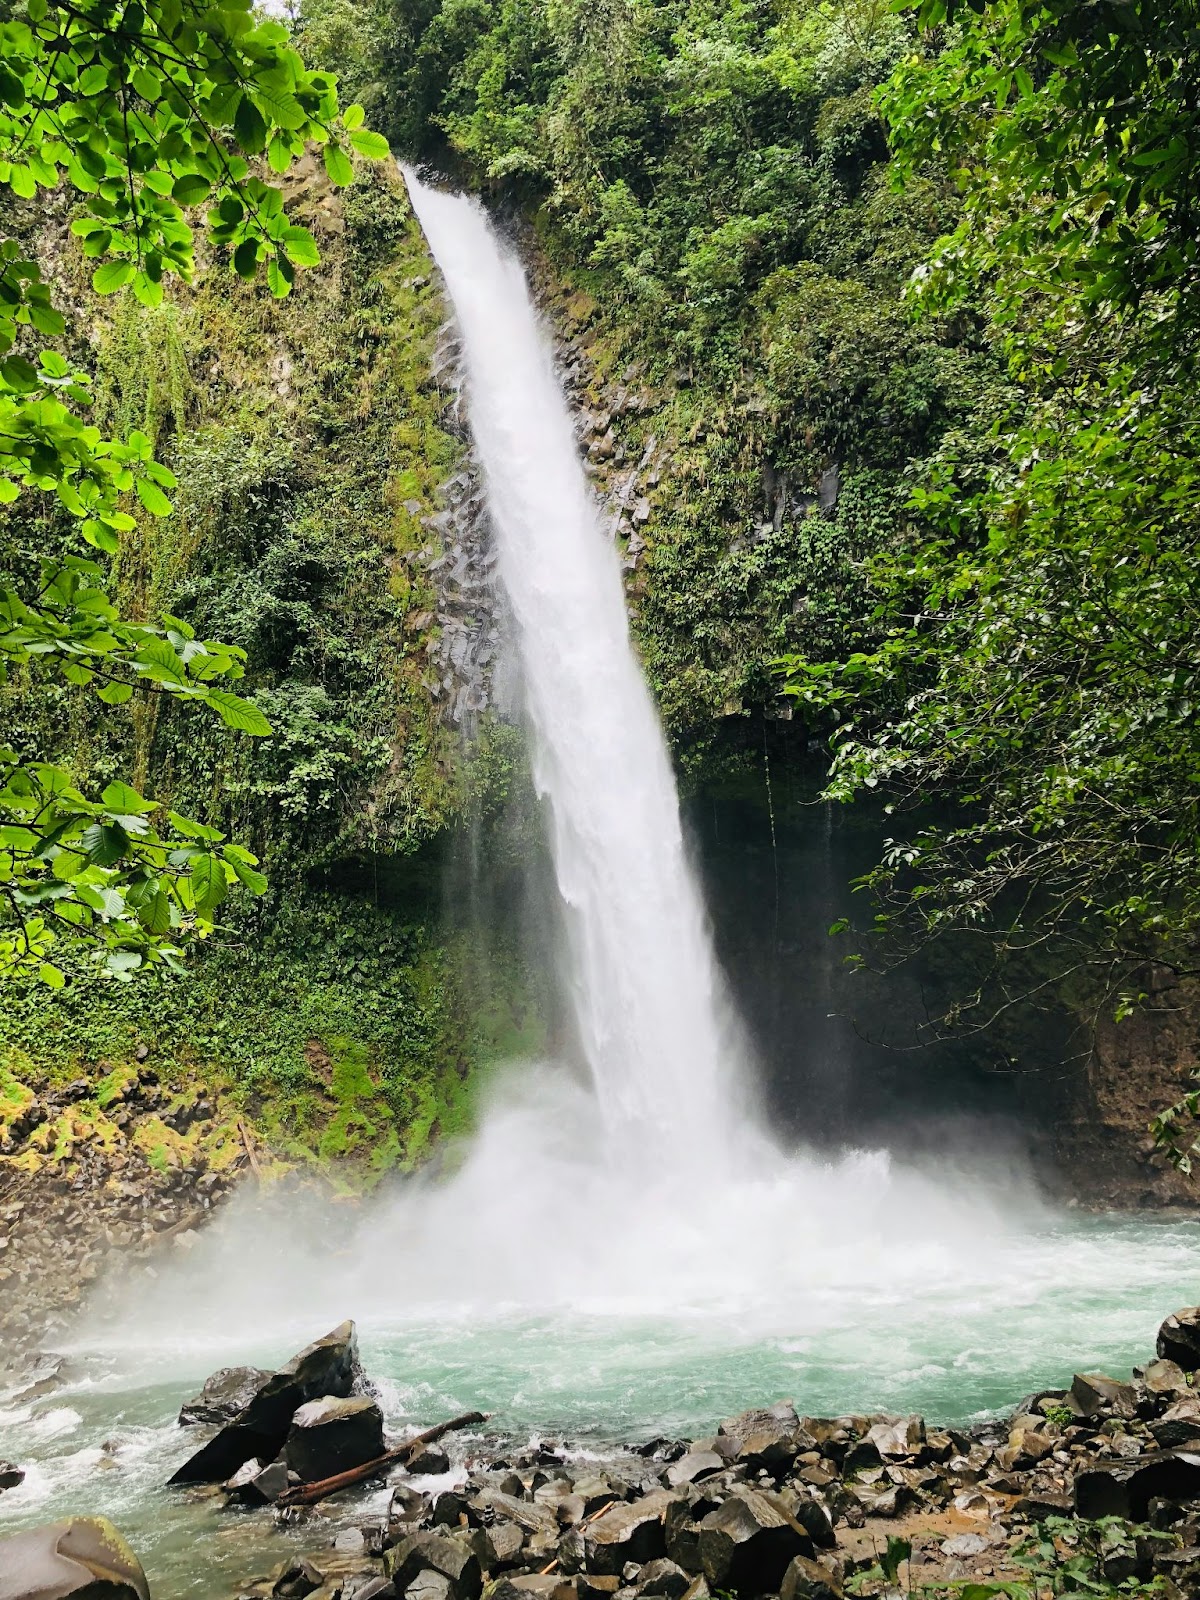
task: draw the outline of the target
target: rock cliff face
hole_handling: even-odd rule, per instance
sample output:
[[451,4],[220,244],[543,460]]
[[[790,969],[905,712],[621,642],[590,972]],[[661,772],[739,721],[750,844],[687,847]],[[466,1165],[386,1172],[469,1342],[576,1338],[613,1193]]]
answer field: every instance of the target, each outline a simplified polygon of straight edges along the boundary
[[1143,1009],[1119,1023],[1104,1015],[1097,1023],[1094,1048],[1067,1081],[1053,1136],[1054,1155],[1070,1190],[1088,1205],[1151,1207],[1200,1204],[1200,1184],[1176,1171],[1156,1146],[1150,1131],[1150,1121],[1194,1086],[1190,1077],[1200,1063],[1200,986],[1190,981],[1156,988]]

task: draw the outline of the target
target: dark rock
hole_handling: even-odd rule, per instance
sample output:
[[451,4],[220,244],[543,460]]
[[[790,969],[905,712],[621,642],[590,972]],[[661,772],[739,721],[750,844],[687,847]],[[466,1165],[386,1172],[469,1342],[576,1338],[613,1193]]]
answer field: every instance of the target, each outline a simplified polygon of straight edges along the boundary
[[703,1573],[710,1587],[758,1595],[777,1592],[788,1565],[796,1555],[814,1556],[812,1537],[769,1496],[757,1491],[744,1491],[733,1495],[700,1523],[699,1550]]
[[664,1524],[664,1517],[674,1498],[665,1491],[658,1491],[629,1504],[617,1502],[601,1512],[586,1530],[585,1543],[589,1571],[602,1574],[619,1574],[629,1561],[643,1564],[667,1554]]
[[857,1494],[863,1510],[869,1517],[890,1519],[899,1516],[919,1503],[917,1494],[904,1484],[891,1486],[878,1492],[860,1490]]
[[384,1555],[385,1571],[394,1582],[397,1590],[411,1596],[420,1588],[440,1589],[442,1585],[418,1585],[416,1580],[427,1573],[445,1579],[445,1591],[452,1600],[478,1600],[482,1590],[482,1573],[478,1557],[466,1538],[446,1533],[429,1532],[412,1535]]
[[341,1397],[325,1396],[300,1406],[292,1417],[285,1450],[287,1467],[304,1482],[314,1482],[378,1459],[384,1454],[383,1417],[375,1400],[357,1396]]
[[17,1486],[24,1481],[25,1474],[23,1470],[12,1463],[0,1459],[0,1491]]
[[1067,1496],[1055,1494],[1044,1490],[1034,1490],[1017,1499],[1011,1509],[1016,1516],[1032,1521],[1040,1521],[1053,1517],[1071,1517],[1073,1509],[1072,1502]]
[[438,1494],[433,1505],[432,1523],[436,1527],[454,1528],[462,1525],[467,1514],[467,1501],[457,1491],[448,1490]]
[[289,1561],[278,1574],[273,1584],[271,1593],[278,1600],[303,1600],[323,1583],[323,1575],[307,1558],[296,1561]]
[[357,1350],[354,1324],[348,1320],[323,1338],[302,1350],[260,1386],[244,1409],[199,1450],[168,1480],[171,1485],[225,1482],[250,1458],[272,1462],[284,1447],[293,1415],[306,1402],[327,1396],[348,1397],[353,1382]]
[[1114,1515],[1137,1522],[1145,1521],[1151,1499],[1160,1498],[1169,1501],[1189,1500],[1200,1496],[1200,1454],[1180,1450],[1148,1453],[1132,1461],[1111,1464],[1096,1462],[1077,1472],[1074,1483],[1074,1506],[1077,1515],[1090,1521]]
[[1107,1415],[1130,1419],[1136,1414],[1136,1393],[1132,1385],[1099,1374],[1077,1375],[1073,1379],[1067,1402],[1084,1417]]
[[447,1473],[450,1467],[449,1457],[442,1451],[425,1446],[419,1453],[408,1461],[407,1468],[411,1475],[437,1476]]
[[866,1436],[867,1442],[873,1445],[882,1459],[898,1459],[915,1457],[920,1454],[925,1444],[925,1426],[923,1418],[914,1415],[892,1421],[878,1422],[870,1427]]
[[1149,1424],[1149,1430],[1155,1441],[1162,1449],[1188,1445],[1194,1448],[1194,1442],[1200,1439],[1200,1395],[1188,1393],[1171,1405],[1159,1420]]
[[776,1476],[787,1470],[801,1448],[799,1419],[790,1401],[783,1401],[769,1408],[749,1411],[720,1424],[719,1435],[740,1441],[733,1457],[752,1472],[764,1469]]
[[700,1480],[723,1469],[725,1465],[724,1459],[714,1451],[691,1450],[667,1468],[663,1475],[664,1481],[669,1487],[676,1488],[688,1483]]
[[148,1585],[141,1564],[124,1539],[107,1519],[77,1517],[50,1524],[0,1540],[0,1593],[4,1600],[65,1600],[76,1594],[83,1600],[150,1600]]
[[1200,1307],[1185,1309],[1171,1315],[1161,1325],[1157,1338],[1156,1349],[1159,1357],[1174,1362],[1187,1374],[1200,1369]]
[[641,1569],[637,1584],[638,1594],[649,1597],[660,1597],[664,1600],[682,1600],[692,1581],[690,1575],[668,1558],[658,1558],[647,1563]]
[[1158,1397],[1188,1392],[1187,1375],[1179,1365],[1173,1361],[1160,1358],[1148,1364],[1140,1375],[1142,1385],[1150,1395]]
[[793,1558],[784,1574],[780,1588],[780,1600],[841,1600],[843,1589],[841,1574],[831,1566],[812,1558],[798,1556]]
[[836,1544],[836,1537],[831,1519],[824,1505],[817,1499],[807,1496],[796,1496],[793,1504],[788,1504],[785,1508],[810,1537],[817,1548],[833,1549]]
[[525,1532],[513,1522],[503,1521],[494,1523],[489,1527],[476,1530],[471,1537],[471,1543],[484,1570],[495,1571],[518,1565],[525,1545]]
[[288,1469],[283,1461],[275,1461],[263,1467],[256,1458],[244,1464],[223,1486],[229,1495],[242,1503],[252,1505],[273,1504],[288,1486]]
[[220,1425],[231,1421],[247,1406],[271,1375],[269,1371],[253,1367],[221,1368],[205,1381],[200,1395],[182,1405],[178,1419],[181,1425],[206,1424]]

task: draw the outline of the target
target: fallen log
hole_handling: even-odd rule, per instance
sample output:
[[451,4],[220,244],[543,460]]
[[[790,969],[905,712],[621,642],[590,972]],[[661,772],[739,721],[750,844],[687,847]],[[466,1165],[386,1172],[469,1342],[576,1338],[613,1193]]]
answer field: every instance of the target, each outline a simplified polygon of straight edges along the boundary
[[373,1460],[323,1480],[293,1486],[282,1493],[276,1503],[280,1507],[315,1504],[320,1500],[372,1477],[392,1466],[404,1463],[415,1455],[419,1448],[436,1441],[448,1433],[488,1421],[490,1414],[470,1412],[425,1430],[396,1448]]

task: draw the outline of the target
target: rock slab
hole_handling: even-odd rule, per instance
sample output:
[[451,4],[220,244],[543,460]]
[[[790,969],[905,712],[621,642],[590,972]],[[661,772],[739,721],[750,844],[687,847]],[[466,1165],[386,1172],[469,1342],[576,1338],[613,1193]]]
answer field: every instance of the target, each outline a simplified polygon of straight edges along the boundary
[[66,1600],[74,1594],[89,1600],[150,1600],[149,1588],[139,1560],[120,1533],[107,1519],[78,1517],[32,1529],[0,1541],[0,1600]]

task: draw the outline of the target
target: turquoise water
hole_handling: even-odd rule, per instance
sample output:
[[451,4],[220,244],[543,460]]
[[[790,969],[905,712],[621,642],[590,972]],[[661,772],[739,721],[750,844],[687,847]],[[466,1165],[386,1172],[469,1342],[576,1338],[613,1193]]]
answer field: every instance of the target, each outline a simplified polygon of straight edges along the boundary
[[[1200,1299],[1200,1238],[1196,1221],[1068,1217],[1025,1229],[958,1261],[953,1272],[912,1279],[858,1277],[813,1288],[800,1311],[794,1278],[782,1269],[776,1315],[769,1281],[758,1297],[721,1297],[718,1260],[713,1260],[713,1296],[639,1312],[625,1306],[524,1308],[447,1302],[402,1309],[404,1290],[383,1250],[368,1264],[377,1294],[360,1278],[364,1307],[342,1301],[340,1314],[358,1312],[364,1364],[381,1385],[390,1427],[411,1430],[473,1407],[494,1413],[488,1431],[524,1442],[539,1435],[595,1456],[657,1434],[699,1434],[743,1407],[790,1395],[802,1411],[916,1410],[939,1422],[963,1422],[1009,1408],[1029,1389],[1065,1383],[1079,1369],[1123,1374],[1151,1353],[1155,1330],[1165,1313]],[[27,1483],[0,1496],[0,1534],[71,1512],[103,1512],[125,1530],[144,1560],[156,1600],[218,1600],[295,1549],[320,1548],[343,1525],[382,1509],[385,1490],[332,1503],[332,1518],[284,1534],[262,1513],[229,1512],[160,1487],[199,1436],[173,1422],[179,1405],[214,1367],[232,1359],[275,1364],[338,1318],[313,1310],[201,1325],[182,1308],[180,1284],[162,1273],[138,1292],[144,1315],[95,1326],[76,1340],[68,1381],[53,1394],[26,1406],[0,1402],[0,1452],[27,1467]],[[262,1246],[259,1277],[271,1287],[271,1248]],[[178,1308],[173,1328],[158,1319],[155,1305]],[[460,1463],[480,1441],[456,1441]],[[553,1276],[553,1253],[545,1254],[542,1271]]]

